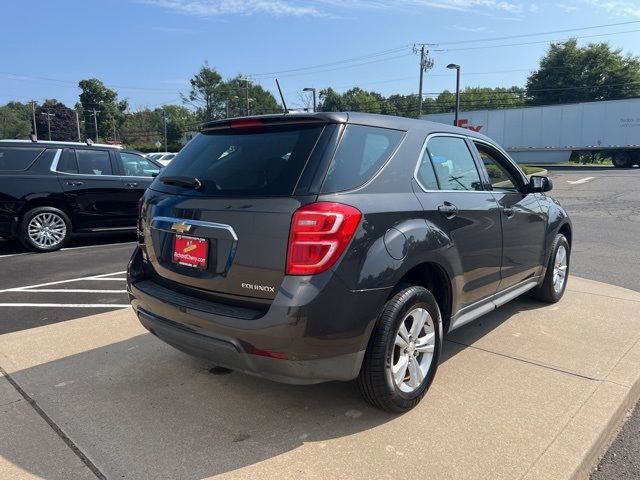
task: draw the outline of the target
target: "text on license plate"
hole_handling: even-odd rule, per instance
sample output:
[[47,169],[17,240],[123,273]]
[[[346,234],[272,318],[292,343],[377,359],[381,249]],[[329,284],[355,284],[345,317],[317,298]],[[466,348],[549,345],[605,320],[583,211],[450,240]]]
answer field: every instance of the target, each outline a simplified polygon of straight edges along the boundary
[[208,251],[208,240],[203,238],[179,235],[176,235],[174,241],[173,258],[173,262],[178,264],[201,269],[206,269],[207,265]]

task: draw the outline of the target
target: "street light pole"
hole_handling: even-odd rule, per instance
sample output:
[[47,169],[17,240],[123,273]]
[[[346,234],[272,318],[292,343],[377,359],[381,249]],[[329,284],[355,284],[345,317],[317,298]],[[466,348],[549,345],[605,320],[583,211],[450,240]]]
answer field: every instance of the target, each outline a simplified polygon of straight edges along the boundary
[[80,143],[81,139],[80,124],[78,112],[77,110],[74,110],[75,114],[77,127],[78,140]]
[[167,143],[167,123],[166,112],[163,108],[164,129],[164,133],[165,147],[165,152],[168,152]]
[[316,89],[311,87],[307,87],[303,89],[303,91],[308,92],[312,92],[313,98],[313,112],[315,113],[317,109],[316,100]]
[[50,118],[55,116],[55,114],[42,112],[42,115],[44,115],[47,117],[48,129],[48,140],[51,141],[51,122]]
[[32,114],[34,133],[36,140],[38,136],[38,135],[36,123],[35,106],[36,104],[35,100],[33,100],[31,101],[32,107]]
[[95,138],[95,142],[98,143],[98,131],[97,116],[99,112],[98,110],[94,109],[92,110],[88,110],[90,113],[94,118]]
[[459,115],[460,103],[460,65],[454,64],[447,65],[447,69],[456,69],[456,100],[455,111],[454,126],[458,126]]

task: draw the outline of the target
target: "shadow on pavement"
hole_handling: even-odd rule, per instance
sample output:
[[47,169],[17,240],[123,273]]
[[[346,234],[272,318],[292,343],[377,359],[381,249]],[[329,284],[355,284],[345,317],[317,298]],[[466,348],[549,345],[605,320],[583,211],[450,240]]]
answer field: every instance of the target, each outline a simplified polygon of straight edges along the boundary
[[[236,470],[299,448],[306,442],[318,442],[321,449],[323,441],[367,431],[402,418],[370,408],[361,398],[355,382],[345,383],[336,382],[307,386],[284,385],[241,374],[216,375],[210,372],[211,365],[174,350],[149,334],[142,334],[129,339],[15,372],[11,376],[63,430],[108,478],[179,478],[198,479]],[[544,305],[524,299],[513,302],[491,314],[460,329],[456,334],[456,344],[446,341],[442,362],[446,362],[466,348],[462,343],[469,344],[497,327],[522,309],[540,308]],[[24,469],[47,478],[55,478],[52,472],[43,472],[36,452],[3,448],[0,444],[0,455]]]

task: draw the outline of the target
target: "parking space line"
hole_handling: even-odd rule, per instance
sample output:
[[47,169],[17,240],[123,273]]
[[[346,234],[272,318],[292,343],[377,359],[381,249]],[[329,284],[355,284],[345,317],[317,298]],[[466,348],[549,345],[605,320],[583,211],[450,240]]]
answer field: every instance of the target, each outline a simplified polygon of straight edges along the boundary
[[[60,249],[60,251],[68,251],[82,249],[94,248],[99,247],[122,246],[126,246],[137,243],[135,240],[130,242],[123,242],[107,244],[90,245],[86,246],[73,247],[69,247]],[[39,255],[39,253],[33,252],[23,252],[19,253],[0,255],[0,258],[5,258],[18,256],[33,255]]]
[[586,183],[596,178],[597,177],[586,177],[581,179],[573,181],[568,181],[566,182],[573,185],[577,184],[581,184]]
[[83,280],[90,281],[126,281],[126,278],[86,278]]
[[126,273],[126,271],[120,271],[118,272],[82,277],[58,281],[48,282],[46,283],[5,289],[0,290],[0,293],[9,292],[20,290],[27,290],[42,287],[67,283],[89,280],[96,280],[100,279],[105,280],[122,280],[124,279],[104,278],[105,277],[109,277],[115,275]]
[[118,290],[96,289],[17,289],[12,292],[33,293],[127,293],[127,289]]
[[57,308],[128,308],[132,305],[128,304],[66,304],[44,303],[0,303],[0,307],[34,307]]

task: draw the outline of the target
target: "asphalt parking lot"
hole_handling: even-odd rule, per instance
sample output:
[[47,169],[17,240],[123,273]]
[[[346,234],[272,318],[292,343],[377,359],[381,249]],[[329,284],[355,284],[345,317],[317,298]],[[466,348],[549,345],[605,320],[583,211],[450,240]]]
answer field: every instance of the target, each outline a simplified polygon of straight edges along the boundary
[[[0,334],[11,333],[125,308],[127,304],[123,271],[135,244],[135,238],[127,236],[84,239],[75,242],[63,251],[45,254],[31,254],[14,244],[0,241],[0,310]],[[549,171],[554,183],[553,195],[569,210],[574,226],[574,244],[571,270],[575,275],[640,291],[637,272],[640,267],[640,256],[637,252],[637,240],[640,236],[640,169],[618,170],[611,168],[554,168]],[[217,380],[206,380],[206,370],[181,357],[175,356],[177,363],[163,374],[157,365],[149,370],[149,383],[158,382],[156,390],[159,396],[150,402],[167,410],[169,406],[163,404],[162,395],[168,394],[162,379],[166,375],[177,381],[182,374],[190,389],[196,383],[215,396],[215,385],[232,386],[232,397],[240,401],[245,391],[256,393],[263,387],[282,393],[286,387],[260,381],[255,388],[237,378],[236,374]],[[640,478],[640,422],[637,410],[606,455],[592,478],[596,480]],[[350,386],[330,384],[322,389],[313,387],[313,396],[299,392],[300,398],[319,398],[303,407],[301,401],[290,397],[283,415],[300,419],[305,429],[312,430],[315,423],[303,413],[304,408],[317,408],[323,412],[322,420],[336,428],[330,436],[346,436],[362,432],[351,431],[348,427],[338,427],[332,411],[318,405],[325,402],[350,403],[354,392]],[[233,442],[241,453],[255,463],[274,455],[273,449],[291,450],[303,443],[307,434],[301,428],[292,444],[281,447],[282,439],[269,447],[248,438],[243,430],[233,433]],[[155,352],[156,344],[136,336],[134,340],[118,343],[116,349],[123,355],[130,351]],[[261,415],[277,406],[277,395],[268,393],[262,400],[256,399],[254,419],[260,425],[267,425]],[[375,442],[375,431],[391,420],[386,417],[367,426],[369,441]],[[218,399],[214,405],[227,409],[238,418],[243,407]],[[128,397],[126,381],[115,379],[113,384],[123,391],[118,396],[124,401]],[[186,407],[197,408],[190,400],[172,398]],[[117,436],[109,435],[109,426],[104,424],[106,439],[117,442]],[[105,353],[98,349],[86,357],[94,360]],[[161,433],[169,439],[173,433],[169,424]],[[363,415],[361,410],[349,410],[352,417]],[[393,456],[401,456],[402,449],[394,446]],[[137,362],[144,362],[144,355],[137,353]],[[206,459],[193,457],[192,461],[206,463]],[[258,438],[267,438],[269,432],[260,432]],[[64,372],[65,362],[60,360],[60,371]],[[85,394],[78,390],[73,393],[80,398]],[[109,444],[104,449],[116,449],[115,444]],[[127,438],[128,443],[135,444],[135,438]],[[200,393],[190,390],[192,396],[198,397]],[[203,407],[210,416],[214,410]],[[207,438],[201,431],[196,438]],[[282,429],[275,433],[290,435]],[[296,466],[304,472],[304,464]],[[134,401],[140,401],[140,397],[132,397]],[[140,373],[137,379],[145,381]],[[168,470],[176,466],[167,464]],[[203,387],[210,381],[212,386]]]
[[38,254],[26,251],[19,243],[0,240],[0,309],[3,313],[0,319],[0,334],[49,324],[128,306],[124,276],[124,271],[136,242],[134,235],[81,238],[70,243],[69,247],[57,252]]

